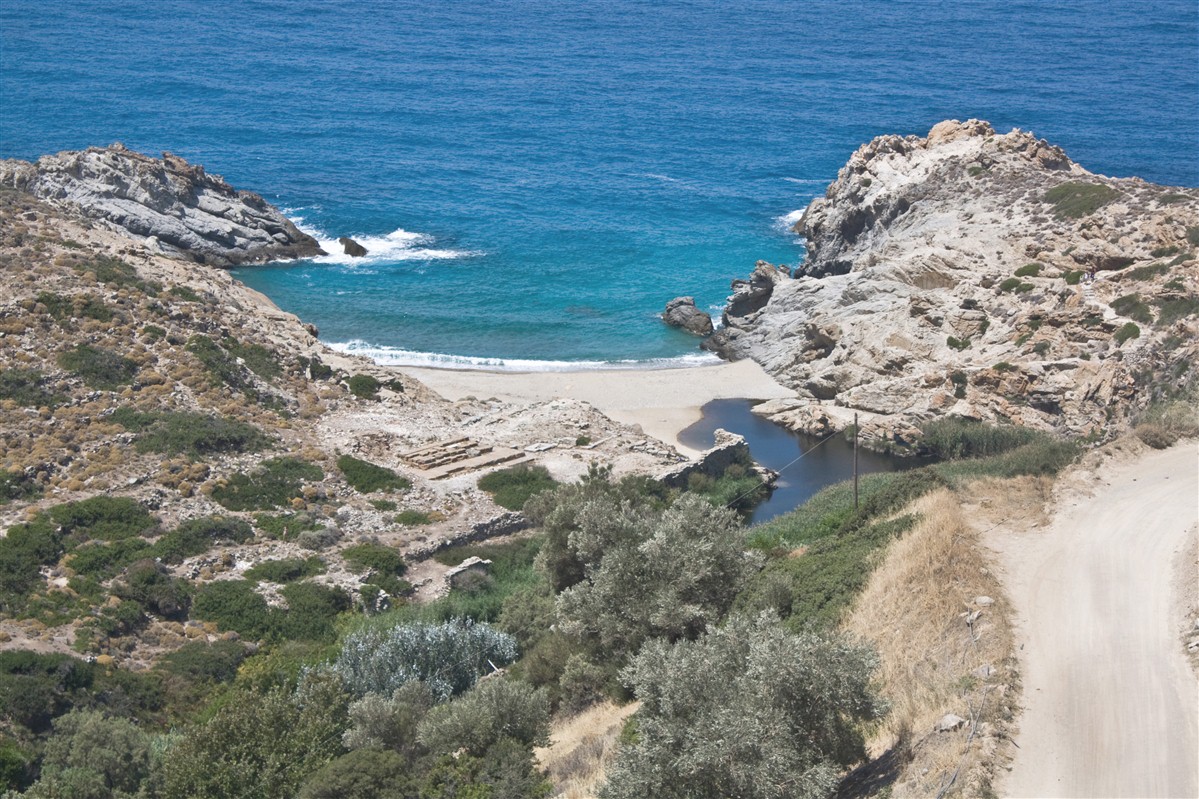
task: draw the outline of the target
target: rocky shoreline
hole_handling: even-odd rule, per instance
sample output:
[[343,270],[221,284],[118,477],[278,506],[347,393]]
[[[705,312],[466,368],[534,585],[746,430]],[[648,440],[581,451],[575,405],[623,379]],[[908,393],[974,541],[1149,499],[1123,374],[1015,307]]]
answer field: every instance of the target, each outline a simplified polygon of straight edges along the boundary
[[59,209],[81,215],[109,229],[144,241],[148,250],[218,267],[324,255],[319,245],[258,194],[234,189],[224,179],[167,152],[158,160],[130,150],[118,143],[108,146],[44,156],[34,163],[12,159],[0,161],[0,185],[24,191]]
[[1193,366],[1199,353],[1199,191],[1094,175],[1071,161],[1061,149],[1020,130],[999,136],[985,121],[941,122],[925,137],[882,136],[860,147],[822,197],[812,201],[795,227],[808,243],[808,258],[793,274],[760,261],[749,279],[734,281],[721,328],[701,345],[727,359],[752,358],[798,396],[762,405],[760,413],[793,429],[817,434],[847,427],[856,411],[863,415],[863,433],[875,447],[903,451],[917,445],[921,422],[945,415],[1051,430],[1074,436],[1107,439],[1125,431],[1150,402],[1183,391],[1194,382]]

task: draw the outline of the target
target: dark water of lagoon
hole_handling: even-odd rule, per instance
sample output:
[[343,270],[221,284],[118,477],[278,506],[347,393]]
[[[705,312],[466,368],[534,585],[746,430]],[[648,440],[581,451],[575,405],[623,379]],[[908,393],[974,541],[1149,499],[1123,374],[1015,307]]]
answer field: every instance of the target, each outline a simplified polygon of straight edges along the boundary
[[[702,408],[703,418],[680,433],[677,439],[685,445],[702,450],[713,446],[715,429],[722,428],[746,437],[753,460],[781,474],[771,496],[755,509],[748,520],[750,524],[762,523],[796,508],[823,488],[853,477],[853,447],[843,434],[837,434],[821,442],[821,438],[794,433],[751,413],[754,401],[742,399],[713,400]],[[926,459],[899,458],[859,449],[858,456],[859,474],[910,469],[925,465]]]

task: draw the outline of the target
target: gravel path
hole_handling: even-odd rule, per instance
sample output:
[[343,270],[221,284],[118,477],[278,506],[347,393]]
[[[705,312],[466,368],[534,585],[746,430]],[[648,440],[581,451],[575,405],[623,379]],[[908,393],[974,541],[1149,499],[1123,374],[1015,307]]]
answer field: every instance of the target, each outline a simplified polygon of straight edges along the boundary
[[1011,797],[1199,797],[1199,703],[1195,676],[1185,659],[1177,632],[1180,612],[1171,577],[1190,536],[1196,536],[1199,499],[1199,469],[1194,442],[1121,461],[1108,461],[1092,479],[1066,484],[1057,496],[1057,513],[1045,532],[1007,531],[994,543],[1004,563],[1005,583],[1017,612],[1017,631],[1024,671],[1024,705],[1013,768],[1000,792]]

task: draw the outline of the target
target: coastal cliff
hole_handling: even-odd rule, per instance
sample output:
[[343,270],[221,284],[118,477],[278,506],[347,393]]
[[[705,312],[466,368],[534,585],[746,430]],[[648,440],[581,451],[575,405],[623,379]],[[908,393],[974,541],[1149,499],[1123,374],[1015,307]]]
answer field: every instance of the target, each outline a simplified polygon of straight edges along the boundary
[[325,254],[318,244],[258,194],[234,189],[222,178],[167,152],[160,161],[130,150],[118,143],[105,148],[96,147],[44,156],[34,163],[12,159],[0,161],[0,185],[22,190],[64,211],[80,214],[114,231],[147,240],[147,246],[154,251],[219,267]]
[[760,261],[750,281],[736,281],[720,329],[704,346],[732,359],[750,357],[798,394],[797,399],[767,403],[760,412],[793,428],[815,433],[847,426],[857,410],[864,415],[863,432],[878,445],[913,443],[921,422],[944,414],[1102,438],[1122,430],[1152,400],[1181,390],[1193,380],[1192,365],[1199,354],[1199,283],[1194,252],[1199,245],[1199,189],[1160,187],[1136,178],[1115,179],[1089,173],[1055,146],[1019,130],[999,136],[985,121],[941,122],[925,137],[882,136],[858,148],[823,197],[813,200],[795,227],[807,240],[808,256],[793,276]]

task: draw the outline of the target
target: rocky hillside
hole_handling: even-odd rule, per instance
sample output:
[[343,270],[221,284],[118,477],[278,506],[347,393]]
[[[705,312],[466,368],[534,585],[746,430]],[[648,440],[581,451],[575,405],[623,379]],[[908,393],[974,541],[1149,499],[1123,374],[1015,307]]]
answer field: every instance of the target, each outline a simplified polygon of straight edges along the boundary
[[751,357],[798,394],[797,400],[768,403],[760,411],[793,428],[816,432],[844,427],[861,411],[864,432],[880,445],[911,443],[919,435],[914,426],[934,416],[951,415],[1051,429],[1075,435],[1104,437],[1119,431],[1154,398],[1188,386],[1199,349],[1199,189],[1160,187],[1136,178],[1115,179],[1093,174],[1071,161],[1061,149],[1020,130],[999,136],[985,121],[941,122],[925,137],[881,136],[858,149],[822,197],[812,202],[795,227],[807,240],[808,258],[793,276],[762,262],[748,281],[737,281],[720,329],[704,346],[730,358]]
[[219,267],[324,254],[315,240],[298,230],[293,223],[256,193],[236,190],[220,177],[167,152],[160,161],[129,150],[119,143],[111,146],[45,156],[33,163],[17,160],[0,161],[0,185],[25,191],[58,208],[86,216],[108,228],[146,241],[149,249]]
[[[426,558],[442,543],[512,530],[520,521],[476,486],[491,453],[544,466],[559,480],[575,479],[595,460],[613,464],[617,472],[659,472],[682,457],[605,417],[583,402],[559,401],[524,406],[473,397],[451,404],[403,374],[325,349],[309,327],[221,271],[163,255],[80,214],[73,216],[25,192],[0,188],[0,532],[0,648],[84,653],[139,667],[190,640],[214,640],[223,628],[211,605],[228,594],[267,619],[314,619],[319,633],[337,612],[410,590],[437,593],[447,567]],[[436,474],[405,453],[446,441],[464,458],[478,454],[477,468]]]

